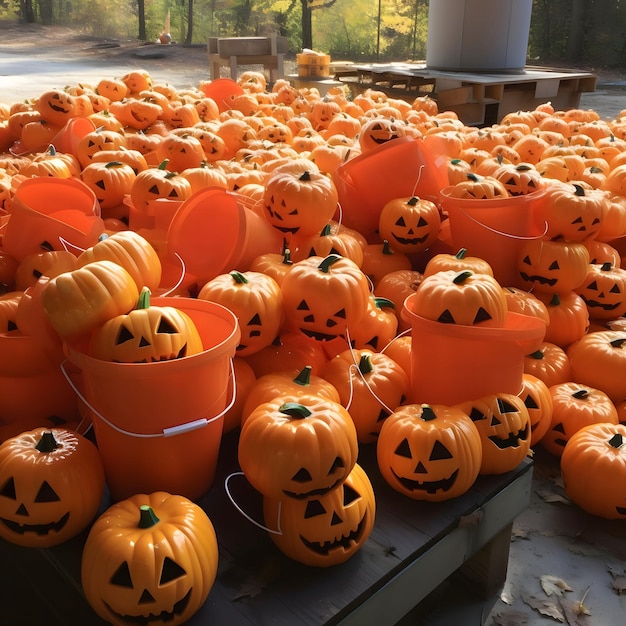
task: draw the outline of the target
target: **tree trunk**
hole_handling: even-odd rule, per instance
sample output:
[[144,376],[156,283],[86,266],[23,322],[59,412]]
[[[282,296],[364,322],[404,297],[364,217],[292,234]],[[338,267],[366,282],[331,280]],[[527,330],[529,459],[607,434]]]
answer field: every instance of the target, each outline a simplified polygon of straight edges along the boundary
[[583,38],[585,27],[584,18],[587,4],[586,0],[572,0],[572,6],[570,20],[569,34],[567,42],[566,57],[567,61],[578,61],[581,57],[584,43]]
[[52,0],[38,0],[40,18],[42,24],[48,25],[53,24],[54,20],[53,19],[54,13]]
[[138,16],[138,38],[142,41],[146,41],[147,37],[146,29],[145,8],[145,0],[137,0]]
[[188,25],[186,37],[185,44],[189,45],[192,43],[193,29],[193,18],[194,0],[188,0],[188,13],[187,17]]
[[313,49],[312,36],[312,12],[309,4],[309,0],[301,0],[302,12],[301,24],[302,30],[302,49]]
[[26,23],[35,23],[35,14],[32,2],[32,0],[20,0],[20,16],[22,20]]

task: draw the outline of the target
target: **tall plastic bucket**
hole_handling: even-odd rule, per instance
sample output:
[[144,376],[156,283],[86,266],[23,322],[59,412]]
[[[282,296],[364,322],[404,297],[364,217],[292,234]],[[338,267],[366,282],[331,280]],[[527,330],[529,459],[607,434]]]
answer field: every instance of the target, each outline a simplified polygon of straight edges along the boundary
[[210,489],[214,479],[223,427],[223,415],[229,403],[229,378],[236,347],[241,337],[236,316],[228,309],[216,303],[188,298],[155,298],[151,301],[152,306],[176,306],[192,318],[201,336],[204,349],[201,353],[174,360],[140,364],[116,363],[95,359],[88,354],[87,340],[74,344],[66,344],[66,353],[70,362],[80,369],[83,379],[84,399],[90,410],[98,447],[104,464],[107,482],[113,499],[120,500],[135,494],[163,490],[197,500]]
[[545,335],[546,325],[541,319],[508,311],[504,326],[500,328],[446,324],[426,319],[414,313],[412,306],[413,294],[405,300],[402,317],[411,324],[412,347],[409,398],[410,402],[452,405],[496,393],[518,394],[521,390],[525,356],[539,349]]
[[405,137],[391,140],[340,165],[333,174],[333,180],[337,189],[341,213],[337,216],[344,225],[360,232],[371,242],[377,241],[380,214],[386,203],[395,198],[417,196],[436,201],[441,190],[448,185],[448,176],[445,155],[434,155],[424,144],[423,140]]
[[88,186],[78,179],[63,179],[51,177],[29,178],[20,183],[10,203],[10,216],[6,225],[2,241],[3,249],[17,260],[21,260],[28,255],[41,252],[44,241],[56,250],[64,249],[68,243],[70,251],[87,248],[97,243],[99,235],[104,231],[104,224],[100,216],[100,207],[94,193]]
[[547,197],[544,189],[529,194],[498,199],[462,199],[451,197],[450,192],[453,187],[449,186],[441,190],[440,199],[440,206],[449,219],[450,235],[453,249],[466,248],[468,256],[481,257],[490,264],[494,272],[494,276],[504,287],[523,287],[517,266],[519,254],[526,240],[540,238],[546,233],[546,224],[540,224],[538,218],[540,203]]

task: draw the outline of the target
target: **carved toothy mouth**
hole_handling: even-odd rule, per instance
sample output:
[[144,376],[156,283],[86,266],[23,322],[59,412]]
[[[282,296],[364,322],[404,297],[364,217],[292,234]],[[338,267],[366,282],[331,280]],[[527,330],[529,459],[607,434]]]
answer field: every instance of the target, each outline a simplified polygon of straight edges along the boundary
[[401,244],[406,245],[416,245],[424,243],[427,240],[427,236],[421,237],[407,238],[399,237],[394,234],[393,236],[396,241]]
[[298,493],[285,490],[282,492],[287,496],[299,500],[314,497],[319,497],[324,495],[328,493],[333,489],[338,487],[342,483],[341,478],[336,481],[330,486],[316,489],[306,492],[302,493]]
[[306,329],[300,328],[300,331],[307,336],[316,340],[321,341],[331,341],[340,338],[344,338],[340,335],[323,333],[318,331],[314,331]]
[[550,286],[554,286],[558,279],[550,279],[546,277],[535,275],[531,276],[524,272],[520,272],[520,276],[527,282],[534,282]]
[[108,610],[120,621],[130,624],[146,625],[152,622],[161,623],[171,622],[177,615],[181,615],[185,610],[189,602],[192,590],[190,589],[184,597],[175,603],[172,611],[162,611],[158,614],[140,615],[135,616],[129,615],[123,615],[113,610],[107,602],[104,603]]
[[342,548],[344,551],[350,549],[351,545],[358,543],[363,533],[367,516],[367,511],[358,525],[357,529],[343,536],[338,540],[323,542],[325,543],[310,541],[301,535],[299,536],[303,544],[312,551],[321,555],[327,555],[332,551],[338,548]]
[[423,491],[430,494],[435,494],[439,491],[445,492],[450,490],[456,481],[458,474],[458,469],[454,471],[450,477],[437,481],[426,481],[422,482],[415,480],[398,476],[396,472],[392,469],[393,475],[404,488],[409,491]]
[[520,430],[517,434],[511,433],[509,435],[506,439],[501,438],[497,436],[491,436],[487,438],[494,443],[499,449],[504,449],[512,447],[517,447],[521,441],[528,439],[528,427],[523,428],[525,429]]
[[12,531],[17,534],[23,535],[27,533],[35,533],[38,535],[46,535],[52,532],[58,532],[63,529],[69,518],[70,514],[68,512],[61,518],[58,521],[46,524],[21,524],[14,521],[3,518],[0,518],[0,521]]

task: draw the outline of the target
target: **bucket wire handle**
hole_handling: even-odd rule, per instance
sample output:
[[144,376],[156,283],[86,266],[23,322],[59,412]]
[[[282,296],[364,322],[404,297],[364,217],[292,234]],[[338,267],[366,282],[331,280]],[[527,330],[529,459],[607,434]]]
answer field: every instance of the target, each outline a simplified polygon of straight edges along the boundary
[[166,297],[173,293],[182,283],[184,279],[186,272],[186,265],[183,258],[174,250],[174,254],[180,262],[181,266],[181,273],[175,285],[161,295],[162,297]]
[[531,240],[540,239],[546,235],[548,231],[549,226],[547,221],[544,221],[544,229],[543,233],[533,236],[528,236],[516,235],[500,231],[485,224],[481,222],[468,213],[463,209],[461,207],[457,207],[460,212],[480,226],[496,234],[514,239],[525,240]]
[[71,252],[70,248],[72,248],[80,253],[85,252],[85,249],[70,242],[63,237],[59,235],[58,238],[61,244],[66,252]]
[[118,426],[113,423],[94,408],[77,387],[69,375],[65,366],[67,358],[60,365],[61,371],[68,382],[70,386],[82,402],[97,416],[110,427],[122,434],[140,438],[146,438],[167,437],[185,433],[203,427],[224,416],[234,404],[236,397],[236,385],[233,359],[231,357],[230,362],[233,392],[232,397],[229,403],[223,411],[217,415],[208,419],[202,418],[171,427],[165,428],[159,433],[135,433],[124,429]]
[[243,517],[244,517],[250,522],[259,528],[273,534],[283,535],[282,530],[280,525],[280,521],[282,509],[282,501],[279,500],[278,507],[278,519],[277,521],[278,529],[270,529],[254,519],[243,510],[233,497],[229,487],[230,479],[234,476],[245,476],[244,472],[240,471],[238,472],[234,472],[230,474],[225,478],[224,483],[225,492],[233,505]]

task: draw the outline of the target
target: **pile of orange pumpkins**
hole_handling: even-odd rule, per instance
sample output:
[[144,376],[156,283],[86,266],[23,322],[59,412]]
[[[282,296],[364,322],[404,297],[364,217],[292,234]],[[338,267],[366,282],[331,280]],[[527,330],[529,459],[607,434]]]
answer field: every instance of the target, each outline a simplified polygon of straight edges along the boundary
[[[95,332],[98,358],[150,364],[150,359],[185,358],[188,350],[202,350],[191,323],[178,319],[182,341],[164,348],[148,357],[136,347],[120,349],[120,325],[111,321],[146,307],[149,292],[169,298],[201,298],[227,306],[238,318],[241,337],[233,363],[235,398],[224,418],[224,432],[240,429],[238,461],[250,483],[264,496],[267,528],[281,523],[284,533],[272,539],[289,557],[317,567],[344,562],[366,540],[374,524],[375,495],[357,459],[359,446],[376,446],[379,469],[389,486],[412,499],[439,502],[465,493],[480,474],[508,473],[539,444],[560,461],[568,497],[589,513],[612,519],[626,519],[626,296],[626,114],[610,122],[586,110],[555,111],[550,104],[509,114],[487,129],[468,127],[425,95],[407,103],[372,89],[350,98],[342,87],[322,95],[315,89],[297,89],[282,79],[269,88],[261,72],[244,72],[221,97],[210,80],[186,91],[155,82],[146,71],[133,71],[123,77],[46,92],[33,101],[0,108],[0,351],[0,517],[10,520],[23,497],[36,502],[34,473],[23,486],[15,477],[41,470],[41,465],[14,450],[26,446],[34,456],[79,448],[88,417],[59,368],[66,337]],[[510,311],[544,321],[545,333],[533,352],[524,357],[520,393],[497,393],[448,405],[413,397],[411,363],[416,350],[403,306],[411,295],[415,314],[440,324],[498,328]],[[209,188],[257,215],[275,236],[271,248],[215,274],[190,273],[167,245],[167,228],[133,228],[134,215],[166,207],[170,214]],[[419,176],[444,182],[450,196],[476,203],[541,193],[537,221],[546,225],[542,235],[525,240],[515,261],[517,284],[503,284],[485,259],[452,246],[448,217],[434,194],[420,197]],[[437,163],[438,172],[414,170],[413,193],[393,194],[379,209],[375,233],[345,224],[335,179],[345,165],[380,152],[396,142],[414,142]],[[53,179],[81,185],[94,199],[88,231],[80,242],[54,233],[15,250],[15,215],[33,212],[24,190]],[[84,557],[101,563],[107,525],[133,526],[139,534],[185,506],[210,539],[210,521],[188,501],[169,504],[168,494],[143,495],[118,503],[94,525]],[[309,548],[330,541],[323,519],[303,525],[308,503],[321,501],[347,522],[341,536],[352,537],[349,525],[366,529],[320,557]],[[75,533],[88,527],[96,514],[106,477],[91,452],[91,476],[82,471],[80,493],[94,495]],[[216,573],[217,547],[208,541],[192,548],[202,554],[206,583],[191,612],[204,602]],[[87,596],[99,613],[116,624],[114,615],[100,604],[106,568],[93,568],[101,572],[85,581]],[[73,206],[55,206],[54,190],[42,200],[49,217],[62,224]],[[26,536],[23,517],[0,532],[9,541]],[[57,528],[21,545],[68,539]],[[309,547],[295,539],[306,533]],[[69,291],[83,300],[68,301]],[[51,491],[55,483],[41,476]],[[127,603],[119,611],[133,614]]]

